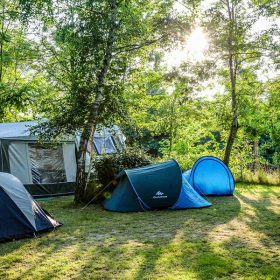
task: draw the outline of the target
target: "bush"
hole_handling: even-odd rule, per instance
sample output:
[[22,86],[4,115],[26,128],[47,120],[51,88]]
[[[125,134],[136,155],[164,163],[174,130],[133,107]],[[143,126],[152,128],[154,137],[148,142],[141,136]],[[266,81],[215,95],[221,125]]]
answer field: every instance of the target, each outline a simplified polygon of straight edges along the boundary
[[278,169],[273,170],[273,169],[258,168],[257,170],[244,169],[242,173],[242,176],[236,176],[236,181],[239,182],[254,183],[259,184],[276,185],[280,185],[280,170]]
[[118,154],[103,155],[95,159],[93,163],[94,172],[94,176],[95,180],[92,180],[91,185],[94,186],[95,190],[89,192],[92,197],[97,196],[94,200],[94,202],[99,202],[106,197],[107,193],[112,191],[114,187],[113,185],[109,187],[102,191],[102,188],[106,187],[115,177],[118,173],[124,169],[139,167],[151,164],[152,162],[150,158],[141,150],[138,148],[128,148],[122,152]]

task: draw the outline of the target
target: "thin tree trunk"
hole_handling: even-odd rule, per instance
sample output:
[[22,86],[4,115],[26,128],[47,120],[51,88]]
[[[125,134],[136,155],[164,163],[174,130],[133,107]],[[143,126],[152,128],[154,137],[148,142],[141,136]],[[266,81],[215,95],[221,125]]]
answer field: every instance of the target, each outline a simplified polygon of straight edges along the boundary
[[228,138],[226,147],[224,156],[224,160],[225,164],[229,165],[230,157],[231,153],[234,142],[235,139],[237,134],[238,128],[238,120],[237,116],[233,116],[233,119],[231,125],[230,133]]
[[3,55],[4,39],[4,26],[5,10],[5,5],[3,2],[2,7],[2,15],[1,30],[1,34],[0,51],[0,82],[2,82],[3,74]]
[[238,116],[237,99],[236,90],[237,68],[237,55],[234,49],[234,36],[235,20],[234,4],[230,5],[229,1],[227,1],[228,17],[229,15],[230,27],[228,41],[228,48],[229,52],[228,61],[230,77],[231,93],[231,104],[232,116],[230,132],[228,138],[224,155],[224,161],[228,166],[230,159],[231,152],[237,134],[238,128]]
[[[99,114],[99,110],[101,105],[104,100],[104,87],[107,75],[110,65],[112,57],[117,25],[117,4],[116,0],[111,0],[110,4],[112,13],[111,15],[109,32],[107,42],[103,63],[100,71],[97,76],[96,97],[91,109],[87,122],[84,128],[81,136],[80,145],[79,151],[77,157],[77,175],[75,195],[75,202],[80,203],[84,201],[85,197],[84,197],[87,184],[88,177],[86,173],[86,158],[88,145],[93,145],[94,134],[97,124]],[[89,156],[92,156],[91,152]],[[90,172],[90,170],[87,171]]]
[[174,121],[175,113],[176,107],[175,109],[176,103],[176,96],[174,96],[174,97],[171,104],[171,113],[170,118],[169,135],[169,141],[170,139],[169,148],[169,156],[170,158],[172,151],[173,147],[174,133],[175,135],[174,130]]
[[257,171],[259,169],[260,163],[260,156],[259,147],[259,143],[258,139],[254,139],[253,152],[254,150],[254,162],[253,167],[254,171]]

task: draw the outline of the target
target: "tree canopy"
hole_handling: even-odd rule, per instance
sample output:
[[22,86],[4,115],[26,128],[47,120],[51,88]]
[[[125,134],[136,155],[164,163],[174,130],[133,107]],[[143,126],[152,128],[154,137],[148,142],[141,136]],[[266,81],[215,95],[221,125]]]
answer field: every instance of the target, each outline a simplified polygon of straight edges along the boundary
[[19,121],[29,119],[48,118],[48,122],[42,123],[37,129],[44,138],[53,139],[60,136],[80,133],[81,141],[77,156],[78,160],[77,201],[82,201],[88,178],[85,171],[86,153],[94,157],[91,141],[98,123],[109,126],[114,123],[119,124],[126,135],[128,145],[138,145],[156,159],[175,157],[186,169],[201,155],[212,154],[224,159],[238,174],[247,168],[256,168],[261,165],[279,166],[280,155],[279,42],[279,24],[276,20],[280,13],[277,1],[234,0],[198,1],[149,0],[141,1],[126,1],[108,0],[100,1],[78,0],[2,0],[0,7],[0,121]]

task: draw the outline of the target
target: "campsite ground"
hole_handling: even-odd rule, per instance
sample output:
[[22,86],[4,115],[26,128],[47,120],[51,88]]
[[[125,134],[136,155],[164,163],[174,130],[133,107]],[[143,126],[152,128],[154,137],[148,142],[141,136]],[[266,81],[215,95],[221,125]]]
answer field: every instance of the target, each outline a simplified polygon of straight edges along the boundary
[[40,201],[40,204],[65,224],[56,231],[42,235],[34,239],[26,239],[8,243],[0,244],[0,279],[183,279],[280,279],[280,187],[238,184],[234,197],[210,197],[214,205],[209,208],[178,211],[160,211],[141,213],[114,213],[105,211],[99,207],[91,206],[82,211],[74,207],[71,197]]

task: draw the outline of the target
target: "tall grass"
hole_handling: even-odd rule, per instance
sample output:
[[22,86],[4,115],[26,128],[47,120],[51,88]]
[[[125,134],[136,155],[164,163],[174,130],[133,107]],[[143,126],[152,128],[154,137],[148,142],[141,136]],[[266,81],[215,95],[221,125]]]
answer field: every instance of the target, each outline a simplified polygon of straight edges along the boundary
[[253,170],[247,169],[243,170],[242,175],[240,175],[240,174],[236,176],[236,181],[239,182],[253,183],[271,185],[276,185],[280,186],[280,169],[271,170],[262,168],[258,168],[260,169]]

